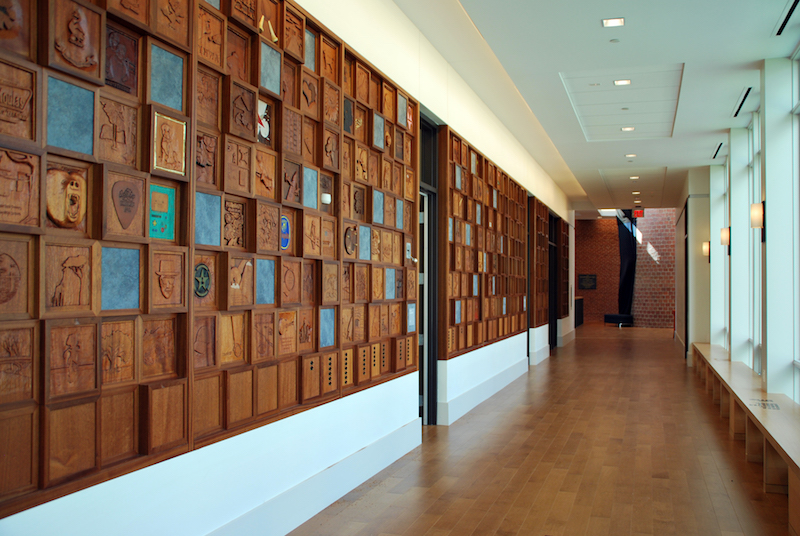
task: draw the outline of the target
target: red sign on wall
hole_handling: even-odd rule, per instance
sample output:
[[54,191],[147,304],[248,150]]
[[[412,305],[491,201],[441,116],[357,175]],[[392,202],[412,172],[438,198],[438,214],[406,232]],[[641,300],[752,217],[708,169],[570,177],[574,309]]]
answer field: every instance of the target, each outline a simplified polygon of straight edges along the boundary
[[644,216],[644,209],[635,209],[633,212],[633,217],[636,218],[643,218]]

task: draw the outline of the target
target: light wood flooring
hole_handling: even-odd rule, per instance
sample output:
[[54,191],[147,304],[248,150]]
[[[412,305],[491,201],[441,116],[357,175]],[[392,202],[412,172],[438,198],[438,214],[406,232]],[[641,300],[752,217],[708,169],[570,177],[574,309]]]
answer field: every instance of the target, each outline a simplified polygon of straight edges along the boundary
[[643,535],[754,536],[787,535],[787,496],[762,493],[760,465],[745,462],[744,442],[728,440],[727,424],[691,369],[686,369],[679,345],[672,340],[671,331],[582,325],[575,340],[449,427],[423,427],[423,444],[292,532],[292,536],[468,535],[599,536]]

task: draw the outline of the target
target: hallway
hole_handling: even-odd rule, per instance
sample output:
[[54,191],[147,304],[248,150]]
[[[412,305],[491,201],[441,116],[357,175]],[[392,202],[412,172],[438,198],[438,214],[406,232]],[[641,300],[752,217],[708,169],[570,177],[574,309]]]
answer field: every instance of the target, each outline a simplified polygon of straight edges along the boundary
[[576,340],[449,427],[423,427],[423,444],[292,532],[292,536],[389,535],[611,535],[787,535],[787,497],[761,492],[761,466],[745,462],[744,443],[728,440],[727,424],[693,372],[684,366],[680,346],[673,341],[671,330],[621,329],[591,323],[578,328]]

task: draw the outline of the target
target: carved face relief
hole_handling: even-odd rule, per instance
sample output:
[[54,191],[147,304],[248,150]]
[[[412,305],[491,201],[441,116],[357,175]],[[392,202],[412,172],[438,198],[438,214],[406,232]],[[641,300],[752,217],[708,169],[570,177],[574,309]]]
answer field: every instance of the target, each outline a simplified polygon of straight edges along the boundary
[[77,228],[83,223],[86,213],[87,198],[86,170],[69,170],[53,168],[47,171],[47,212],[49,217],[57,226],[65,228]]
[[173,259],[169,259],[165,260],[161,260],[159,264],[159,269],[156,273],[158,280],[159,288],[162,295],[165,299],[169,299],[172,297],[176,284],[176,280],[180,274],[180,263]]

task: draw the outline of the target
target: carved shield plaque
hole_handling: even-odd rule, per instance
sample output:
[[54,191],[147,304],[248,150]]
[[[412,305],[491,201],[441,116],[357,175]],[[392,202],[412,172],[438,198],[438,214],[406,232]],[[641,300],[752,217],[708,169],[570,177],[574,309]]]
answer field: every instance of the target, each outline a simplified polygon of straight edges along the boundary
[[100,68],[101,51],[99,49],[101,42],[101,15],[93,10],[76,2],[68,1],[54,2],[55,10],[53,18],[52,46],[55,52],[53,57],[56,64],[71,70],[79,72],[98,80],[102,79]]

